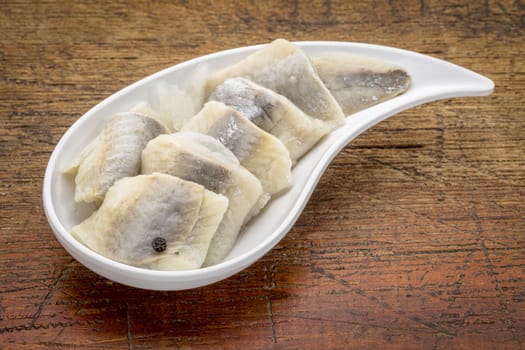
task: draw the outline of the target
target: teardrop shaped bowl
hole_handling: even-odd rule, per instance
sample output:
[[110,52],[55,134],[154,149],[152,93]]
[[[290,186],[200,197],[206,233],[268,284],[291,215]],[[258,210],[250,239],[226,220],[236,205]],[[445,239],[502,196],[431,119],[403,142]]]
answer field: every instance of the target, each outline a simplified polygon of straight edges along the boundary
[[412,79],[411,87],[402,95],[347,117],[344,125],[327,136],[299,161],[293,170],[293,188],[273,200],[243,231],[234,248],[224,261],[216,265],[194,270],[182,271],[156,271],[126,265],[101,256],[80,243],[70,235],[71,228],[85,218],[93,209],[88,206],[76,204],[74,200],[74,180],[63,172],[87,143],[99,133],[105,121],[113,114],[131,108],[139,101],[147,99],[149,89],[161,80],[170,83],[186,80],[199,64],[207,63],[210,73],[239,61],[264,46],[258,45],[228,50],[200,57],[178,64],[138,81],[112,95],[95,106],[76,121],[65,133],[52,153],[45,173],[43,185],[43,200],[45,213],[56,238],[69,253],[82,264],[98,274],[116,282],[139,288],[155,290],[183,290],[207,285],[227,278],[244,269],[259,259],[275,246],[293,226],[309,199],[322,174],[339,151],[361,133],[383,120],[404,110],[425,103],[440,99],[467,96],[479,96],[488,95],[494,90],[494,84],[490,79],[448,62],[410,51],[382,46],[360,43],[315,41],[315,42],[294,42],[310,56],[331,52],[351,53],[381,60],[398,65],[408,72]]

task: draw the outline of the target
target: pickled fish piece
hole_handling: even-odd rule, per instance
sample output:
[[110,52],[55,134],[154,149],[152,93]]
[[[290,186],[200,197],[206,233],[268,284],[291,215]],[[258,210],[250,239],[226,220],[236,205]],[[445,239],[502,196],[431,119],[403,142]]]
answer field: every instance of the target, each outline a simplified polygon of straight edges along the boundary
[[298,48],[284,39],[278,39],[237,63],[211,75],[207,80],[205,90],[207,96],[221,83],[228,78],[243,77],[285,96],[300,108],[303,112],[312,117],[327,122],[333,129],[343,124],[344,116],[342,109],[318,76],[308,57]]
[[143,152],[142,159],[142,173],[160,172],[172,175],[197,183],[214,192],[223,195],[229,199],[228,207],[211,243],[204,264],[206,266],[221,262],[231,250],[235,243],[242,226],[265,205],[269,198],[263,191],[260,181],[251,173],[241,166],[237,158],[223,145],[213,137],[198,133],[181,131],[170,135],[161,135],[149,142]]
[[134,176],[140,173],[141,153],[147,142],[162,133],[168,132],[166,127],[156,120],[140,113],[126,112],[114,115],[104,127],[101,132],[81,153],[75,179],[75,202],[94,202],[98,204],[102,201],[106,192],[115,181],[123,177]]
[[285,97],[271,90],[243,78],[230,78],[221,83],[211,94],[209,99],[221,102],[235,109],[257,126],[278,138],[286,147],[294,164],[300,157],[310,149],[325,135],[330,132],[330,127],[324,122],[318,119],[311,118]]
[[354,55],[337,53],[330,53],[317,57],[312,57],[312,61],[321,79],[341,106],[346,115],[352,114],[369,107],[392,98],[404,92],[409,88],[411,77],[401,68],[395,65],[369,58]]
[[264,191],[272,195],[290,187],[292,183],[291,172],[292,162],[288,151],[280,140],[258,127],[236,110],[220,102],[210,101],[183,127],[182,131],[194,131],[209,135],[217,139],[237,157],[242,165],[252,173],[261,181]]
[[72,229],[72,235],[91,249],[111,259],[134,266],[163,270],[178,270],[195,269],[201,267],[206,255],[212,238],[227,208],[228,202],[227,198],[207,190],[203,186],[165,174],[153,174],[151,175],[140,175],[119,180],[109,189],[99,209],[83,222]]

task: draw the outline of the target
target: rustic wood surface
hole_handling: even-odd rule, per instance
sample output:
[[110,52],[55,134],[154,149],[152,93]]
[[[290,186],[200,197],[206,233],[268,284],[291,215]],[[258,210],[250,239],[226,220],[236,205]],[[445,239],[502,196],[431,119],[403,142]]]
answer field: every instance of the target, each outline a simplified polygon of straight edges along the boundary
[[[0,349],[157,349],[180,348],[245,349],[249,348],[334,349],[352,348],[431,349],[521,349],[525,341],[525,58],[525,6],[521,0],[491,1],[400,1],[269,1],[81,2],[0,0],[0,161]],[[339,154],[327,171],[298,222],[281,243],[257,263],[233,277],[210,286],[179,292],[154,292],[127,287],[98,276],[71,258],[56,240],[44,216],[41,197],[43,176],[49,156],[63,133],[94,104],[140,78],[187,59],[228,48],[267,42],[280,36],[292,40],[334,40],[367,42],[404,48],[445,59],[493,78],[497,88],[492,96],[447,100],[420,106],[389,119],[359,137]]]

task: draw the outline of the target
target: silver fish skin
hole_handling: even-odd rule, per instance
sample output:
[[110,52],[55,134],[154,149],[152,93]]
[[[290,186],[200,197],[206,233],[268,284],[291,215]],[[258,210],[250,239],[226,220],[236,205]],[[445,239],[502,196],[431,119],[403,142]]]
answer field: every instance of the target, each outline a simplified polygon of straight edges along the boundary
[[309,58],[301,49],[284,39],[277,39],[239,62],[210,75],[205,85],[205,96],[208,97],[218,84],[229,78],[243,77],[285,96],[304,112],[311,117],[322,120],[329,124],[332,130],[344,124],[344,113],[335,99],[319,77]]
[[227,198],[207,190],[203,186],[165,174],[156,173],[147,175],[139,175],[118,180],[109,189],[100,207],[87,219],[72,228],[72,236],[93,250],[111,259],[133,266],[162,270],[179,270],[196,269],[201,267],[207,254],[212,239],[222,219],[228,204]]
[[168,129],[158,120],[137,112],[124,112],[116,114],[105,124],[97,137],[83,149],[77,163],[70,172],[75,173],[75,201],[100,204],[104,197],[107,190],[118,180],[124,177],[134,176],[140,174],[141,154],[148,141],[163,133],[167,133]]
[[227,79],[222,83],[211,93],[209,100],[219,101],[235,109],[256,125],[279,139],[289,151],[293,164],[310,149],[324,136],[330,132],[330,126],[321,120],[313,118],[307,115],[284,96],[244,78],[238,77]]
[[147,174],[157,172],[165,173],[198,183],[204,187],[228,198],[228,207],[213,237],[203,266],[213,265],[222,261],[232,249],[243,226],[266,205],[269,197],[263,190],[261,183],[256,177],[241,165],[233,153],[217,140],[210,136],[195,132],[183,131],[172,134],[159,136],[149,142],[142,154],[142,173]]
[[211,136],[219,141],[237,157],[241,165],[251,172],[261,181],[264,191],[271,195],[276,194],[289,188],[292,184],[292,177],[291,173],[292,161],[288,151],[283,143],[274,136],[259,128],[243,115],[233,108],[215,100],[206,103],[199,113],[192,118],[182,129],[182,131],[193,131]]
[[333,53],[328,53],[318,57],[312,57],[312,62],[321,79],[334,96],[346,115],[350,115],[390,99],[403,93],[409,89],[411,81],[409,74],[399,66],[378,60],[349,54]]

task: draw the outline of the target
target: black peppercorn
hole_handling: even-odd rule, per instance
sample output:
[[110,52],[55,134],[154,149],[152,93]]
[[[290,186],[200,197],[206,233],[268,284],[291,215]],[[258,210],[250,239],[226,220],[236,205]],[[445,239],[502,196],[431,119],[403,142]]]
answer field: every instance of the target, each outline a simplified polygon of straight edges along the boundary
[[167,247],[167,243],[165,238],[159,237],[155,237],[152,242],[152,246],[155,251],[160,253],[161,252],[165,251]]

